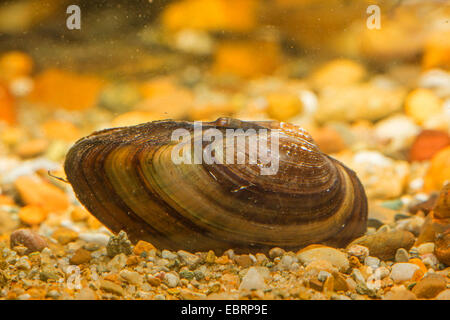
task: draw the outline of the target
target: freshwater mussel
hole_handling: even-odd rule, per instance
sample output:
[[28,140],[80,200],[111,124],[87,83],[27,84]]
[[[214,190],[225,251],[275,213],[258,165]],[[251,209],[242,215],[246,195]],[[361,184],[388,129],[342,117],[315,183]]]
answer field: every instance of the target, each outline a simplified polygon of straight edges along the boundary
[[[231,248],[241,252],[265,252],[274,247],[295,250],[316,242],[341,247],[365,232],[367,219],[367,199],[363,188],[355,173],[338,161],[321,152],[307,132],[294,125],[272,121],[244,121],[228,118],[220,118],[214,122],[156,121],[130,127],[114,128],[97,132],[78,141],[67,154],[65,168],[67,178],[80,202],[103,223],[114,232],[125,230],[132,241],[145,240],[162,249],[197,251],[214,250],[219,253]],[[258,153],[264,149],[270,157],[254,157],[255,151],[250,141],[258,141]],[[247,142],[243,147],[238,145],[239,137],[244,137]],[[196,144],[202,148],[199,154],[196,150]],[[174,162],[174,154],[181,157]]]

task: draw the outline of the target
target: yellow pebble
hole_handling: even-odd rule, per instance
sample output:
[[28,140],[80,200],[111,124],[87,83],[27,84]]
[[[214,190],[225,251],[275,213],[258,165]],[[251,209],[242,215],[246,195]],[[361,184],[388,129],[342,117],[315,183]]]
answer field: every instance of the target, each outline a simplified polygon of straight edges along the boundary
[[432,116],[438,114],[442,111],[442,103],[441,99],[434,94],[432,90],[421,88],[414,90],[407,95],[405,102],[405,110],[406,114],[413,118],[418,124],[422,124]]
[[301,112],[303,108],[302,102],[297,95],[290,93],[272,93],[267,96],[268,107],[267,108],[267,112],[270,118],[281,121],[285,121]]
[[37,225],[41,223],[45,220],[47,216],[47,212],[41,207],[36,205],[28,205],[24,207],[19,211],[19,217],[21,221],[29,225]]
[[450,181],[450,146],[449,146],[436,153],[431,160],[431,163],[425,176],[424,183],[424,187],[425,191],[432,191],[439,190],[445,185],[446,181]]

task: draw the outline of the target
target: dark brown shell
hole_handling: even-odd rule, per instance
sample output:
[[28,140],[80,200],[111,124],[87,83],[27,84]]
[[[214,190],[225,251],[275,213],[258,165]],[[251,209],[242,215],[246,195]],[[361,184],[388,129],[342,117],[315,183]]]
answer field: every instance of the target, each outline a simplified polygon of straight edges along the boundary
[[174,164],[169,155],[176,144],[170,139],[174,130],[182,128],[194,134],[193,122],[171,121],[157,121],[131,127],[115,128],[98,132],[78,141],[68,153],[65,163],[65,172],[80,202],[103,223],[114,232],[125,230],[132,241],[145,240],[162,249],[197,251],[236,249],[243,251],[266,251],[273,247],[281,247],[294,250],[313,243],[324,243],[343,246],[365,232],[367,217],[367,201],[364,190],[355,173],[336,160],[320,152],[309,135],[302,129],[286,123],[270,122],[246,122],[222,117],[214,122],[203,122],[203,130],[214,128],[225,134],[226,129],[280,129],[279,142],[279,171],[273,175],[260,175],[261,164]]

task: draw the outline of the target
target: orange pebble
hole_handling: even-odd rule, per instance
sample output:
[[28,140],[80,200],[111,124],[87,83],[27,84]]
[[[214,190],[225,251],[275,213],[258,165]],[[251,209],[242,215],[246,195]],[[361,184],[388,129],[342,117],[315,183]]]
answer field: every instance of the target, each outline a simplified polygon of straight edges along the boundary
[[436,153],[450,144],[450,136],[446,132],[435,130],[424,130],[417,136],[412,146],[411,147],[409,157],[411,161],[422,161],[431,159]]
[[253,0],[184,0],[171,3],[165,10],[162,15],[162,20],[163,26],[171,30],[190,29],[196,29],[216,31],[221,31],[225,30],[232,31],[248,31],[256,26],[256,17],[257,1]]
[[11,51],[4,54],[0,57],[0,77],[8,81],[16,78],[30,75],[32,71],[33,67],[33,61],[31,57],[25,53],[18,51]]
[[223,74],[233,74],[244,77],[254,77],[273,73],[280,63],[281,57],[281,53],[277,44],[273,42],[225,42],[220,44],[219,44],[214,61],[213,69],[216,73]]
[[136,244],[136,245],[133,250],[133,253],[136,255],[140,255],[144,252],[147,252],[155,248],[151,243],[141,240]]
[[86,220],[89,218],[90,214],[87,210],[82,207],[80,207],[78,206],[73,209],[71,213],[71,217],[73,221],[78,222]]
[[449,146],[436,153],[431,160],[431,163],[424,180],[424,187],[425,191],[429,191],[440,190],[444,185],[446,181],[450,181],[450,146]]
[[61,108],[69,110],[84,110],[94,106],[100,91],[104,84],[103,80],[92,76],[82,75],[61,70],[55,69],[49,69],[36,77],[33,91],[29,95],[30,100],[41,104],[49,108]]
[[419,259],[417,258],[413,258],[409,260],[409,263],[412,263],[417,265],[423,273],[426,273],[427,271],[427,269],[423,262]]
[[42,208],[49,212],[58,212],[66,210],[69,205],[69,201],[67,195],[61,190],[55,186],[37,177],[22,176],[17,179],[14,184],[25,204],[29,204],[42,206]]
[[6,195],[0,195],[0,205],[11,206],[15,205],[15,204],[14,200],[10,197]]
[[450,32],[445,32],[439,33],[430,37],[425,46],[422,64],[425,69],[433,68],[437,68],[441,67],[450,70]]
[[56,120],[49,120],[43,124],[42,128],[46,137],[49,139],[57,140],[74,141],[80,138],[80,132],[78,128],[72,123],[68,121]]
[[413,281],[418,281],[423,278],[424,274],[424,272],[420,269],[419,269],[415,271],[411,279]]
[[15,108],[15,104],[13,96],[10,93],[6,86],[5,86],[0,83],[0,122],[4,121],[9,124],[14,124],[16,120]]
[[38,225],[43,222],[46,218],[47,216],[47,212],[42,207],[35,205],[28,205],[24,207],[19,211],[19,217],[21,221],[29,225]]

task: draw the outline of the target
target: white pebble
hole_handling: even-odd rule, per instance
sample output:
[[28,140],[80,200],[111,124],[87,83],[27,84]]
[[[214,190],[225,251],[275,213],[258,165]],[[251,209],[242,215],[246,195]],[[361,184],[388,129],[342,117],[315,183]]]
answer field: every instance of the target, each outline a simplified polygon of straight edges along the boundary
[[435,244],[432,242],[427,242],[422,244],[417,247],[418,253],[421,255],[431,253],[433,253],[435,248]]
[[408,263],[397,263],[392,266],[390,278],[396,282],[401,282],[411,280],[415,272],[420,269],[416,264]]
[[239,290],[254,290],[265,289],[266,287],[263,276],[261,275],[255,267],[251,267],[243,278],[239,288]]
[[94,243],[99,244],[97,245],[105,246],[108,244],[109,238],[106,234],[93,232],[84,232],[79,234],[79,239],[80,239],[87,242]]

